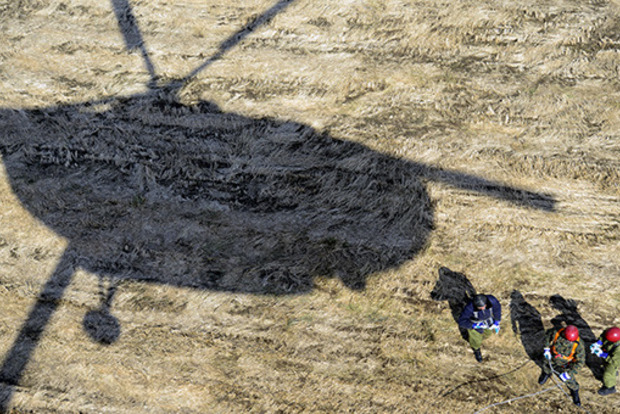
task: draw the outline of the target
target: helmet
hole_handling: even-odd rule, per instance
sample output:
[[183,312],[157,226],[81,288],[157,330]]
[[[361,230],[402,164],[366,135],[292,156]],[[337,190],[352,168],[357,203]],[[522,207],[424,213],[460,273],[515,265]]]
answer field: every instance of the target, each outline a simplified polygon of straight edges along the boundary
[[482,294],[478,294],[473,297],[473,304],[475,308],[481,308],[486,306],[487,304],[487,299],[486,295]]
[[620,328],[616,327],[610,327],[605,333],[605,339],[610,342],[618,342],[620,339]]
[[577,340],[579,336],[579,333],[578,328],[573,325],[568,325],[565,329],[563,334],[564,338],[572,342]]

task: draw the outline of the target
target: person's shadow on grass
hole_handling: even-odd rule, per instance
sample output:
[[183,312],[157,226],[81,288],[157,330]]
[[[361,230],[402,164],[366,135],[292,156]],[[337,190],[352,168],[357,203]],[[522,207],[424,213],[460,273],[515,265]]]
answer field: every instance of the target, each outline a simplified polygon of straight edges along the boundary
[[[458,319],[464,308],[477,292],[472,284],[463,273],[453,271],[446,267],[441,267],[438,271],[439,277],[430,295],[432,300],[441,301],[447,301],[450,308],[451,314],[454,320],[458,325]],[[468,340],[468,335],[467,331],[459,326],[459,331],[464,340]]]
[[536,308],[526,301],[521,292],[515,290],[511,293],[510,312],[512,332],[519,337],[526,353],[531,360],[535,362],[538,366],[542,367],[544,363],[542,356],[545,329],[542,320],[541,315]]
[[583,341],[586,351],[586,365],[590,370],[596,379],[602,380],[603,371],[601,365],[601,359],[589,352],[589,346],[596,341],[596,337],[588,324],[578,311],[578,306],[576,301],[571,299],[564,299],[561,295],[557,294],[550,297],[549,301],[551,306],[561,312],[550,321],[555,328],[558,329],[568,325],[573,325],[578,328],[580,340]]

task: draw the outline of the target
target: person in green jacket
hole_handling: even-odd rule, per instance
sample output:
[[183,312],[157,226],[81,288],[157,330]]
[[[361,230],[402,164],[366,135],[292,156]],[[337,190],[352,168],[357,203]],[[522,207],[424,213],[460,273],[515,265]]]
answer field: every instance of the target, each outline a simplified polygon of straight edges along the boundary
[[569,325],[565,327],[558,329],[553,328],[545,332],[544,358],[548,361],[543,366],[538,382],[541,386],[549,379],[552,373],[555,373],[568,387],[575,405],[580,406],[579,385],[575,377],[579,369],[584,365],[586,357],[585,348],[579,336],[578,328],[573,325]]
[[616,387],[618,371],[620,364],[620,328],[616,327],[611,327],[603,332],[595,343],[590,346],[590,351],[599,357],[604,359],[603,386],[598,390],[598,394],[603,396],[611,394],[616,392]]

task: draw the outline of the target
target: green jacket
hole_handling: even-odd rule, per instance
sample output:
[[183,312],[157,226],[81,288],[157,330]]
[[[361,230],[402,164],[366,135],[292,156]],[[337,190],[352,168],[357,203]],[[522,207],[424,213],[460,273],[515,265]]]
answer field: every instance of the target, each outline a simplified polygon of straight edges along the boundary
[[620,343],[613,343],[604,339],[605,332],[597,339],[602,342],[601,349],[609,355],[604,359],[605,363],[603,375],[603,385],[608,388],[616,387],[617,381],[617,373],[620,366]]
[[608,353],[608,355],[605,359],[605,363],[606,367],[610,367],[616,370],[620,367],[620,343],[613,343],[609,341],[605,340],[604,335],[602,335],[597,339],[603,343],[602,348],[604,352]]
[[[561,334],[557,336],[557,340],[555,340],[556,335],[559,330],[553,328],[546,331],[545,336],[545,348],[550,348],[551,350],[552,357],[551,361],[553,365],[574,374],[585,364],[586,356],[585,347],[581,338],[574,342],[569,341],[562,336]],[[571,359],[567,359],[562,357],[569,357],[576,342],[577,345]]]

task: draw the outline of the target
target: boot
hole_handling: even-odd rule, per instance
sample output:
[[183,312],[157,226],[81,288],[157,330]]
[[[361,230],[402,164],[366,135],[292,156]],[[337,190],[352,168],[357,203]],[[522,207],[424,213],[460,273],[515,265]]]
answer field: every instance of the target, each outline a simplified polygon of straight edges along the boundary
[[550,377],[550,374],[548,374],[543,371],[540,375],[538,381],[539,385],[544,385]]
[[480,364],[483,360],[480,349],[475,349],[473,350],[475,358]]
[[599,395],[603,396],[611,394],[616,392],[616,390],[615,386],[609,388],[605,386],[603,386],[597,391]]
[[579,395],[578,390],[570,390],[570,391],[574,404],[578,406],[581,406],[581,403]]

